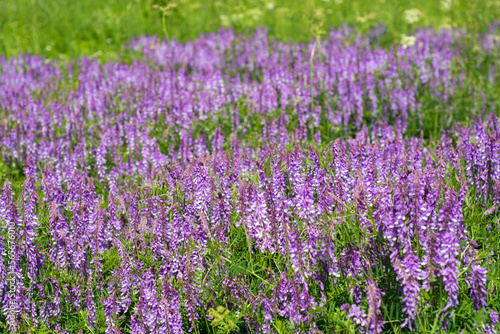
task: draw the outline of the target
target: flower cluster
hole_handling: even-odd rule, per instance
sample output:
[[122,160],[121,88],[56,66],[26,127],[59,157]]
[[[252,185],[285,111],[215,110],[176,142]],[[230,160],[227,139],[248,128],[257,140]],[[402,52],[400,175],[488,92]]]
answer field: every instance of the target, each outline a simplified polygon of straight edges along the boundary
[[[0,151],[2,159],[26,176],[18,194],[13,194],[11,182],[5,181],[0,199],[0,319],[12,332],[44,328],[59,332],[94,329],[108,333],[168,333],[201,332],[209,327],[256,332],[342,332],[349,328],[368,333],[381,333],[396,325],[408,330],[426,331],[422,324],[438,315],[441,328],[451,330],[453,313],[464,309],[485,311],[479,327],[494,331],[499,317],[487,297],[495,292],[487,277],[499,254],[478,244],[470,222],[471,202],[480,203],[486,216],[493,217],[500,202],[500,125],[495,115],[477,113],[470,125],[456,125],[444,132],[438,145],[431,145],[410,131],[413,121],[427,131],[425,104],[441,106],[444,117],[454,117],[454,97],[461,90],[474,92],[477,109],[490,107],[495,103],[467,83],[455,66],[462,61],[459,43],[465,32],[417,30],[414,44],[387,50],[378,45],[378,38],[358,36],[349,28],[331,32],[311,59],[312,45],[271,42],[263,29],[248,38],[226,30],[184,44],[160,42],[152,36],[131,40],[130,47],[143,55],[130,64],[119,62],[102,65],[87,58],[65,65],[26,55],[0,61]],[[498,51],[498,42],[490,32],[479,39],[480,55],[487,57]],[[486,80],[497,82],[497,70],[488,68]]]

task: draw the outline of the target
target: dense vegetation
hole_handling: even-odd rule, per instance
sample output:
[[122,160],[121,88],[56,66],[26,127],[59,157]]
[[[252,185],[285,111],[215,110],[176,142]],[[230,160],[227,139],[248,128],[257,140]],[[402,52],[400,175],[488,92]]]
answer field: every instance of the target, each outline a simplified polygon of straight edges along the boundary
[[[1,20],[0,65],[0,278],[0,330],[6,333],[339,333],[466,332],[497,333],[498,328],[500,273],[500,147],[499,98],[500,22],[491,20],[498,13],[495,1],[463,2],[391,2],[308,1],[293,7],[286,1],[204,2],[71,2],[55,1],[5,2],[8,14]],[[50,5],[60,22],[44,21],[37,10]],[[419,27],[431,23],[442,28]]]
[[[364,32],[381,23],[388,27],[383,42],[386,46],[400,41],[401,34],[407,34],[417,27],[452,28],[466,28],[470,31],[486,30],[489,23],[500,17],[500,4],[498,0],[308,0],[301,1],[287,0],[218,0],[214,1],[180,0],[85,0],[81,1],[59,0],[2,0],[0,4],[0,53],[10,57],[27,51],[33,54],[42,54],[49,58],[69,59],[84,55],[104,60],[123,58],[127,52],[124,46],[133,36],[146,35],[169,36],[183,42],[197,38],[201,33],[213,32],[222,27],[232,27],[238,33],[246,33],[260,26],[266,26],[272,36],[284,41],[292,40],[308,42],[321,26],[326,33],[331,26],[339,27],[345,24],[356,27]],[[407,20],[407,15],[412,13],[412,9],[417,9],[416,13]]]

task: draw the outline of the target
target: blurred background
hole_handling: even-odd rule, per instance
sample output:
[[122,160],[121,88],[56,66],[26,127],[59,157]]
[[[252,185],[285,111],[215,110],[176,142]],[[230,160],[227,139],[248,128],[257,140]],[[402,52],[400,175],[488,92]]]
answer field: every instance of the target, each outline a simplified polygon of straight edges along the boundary
[[500,18],[500,0],[299,0],[222,0],[214,1],[180,0],[78,0],[0,0],[0,54],[9,57],[24,52],[43,54],[49,58],[62,59],[85,55],[105,60],[116,59],[125,52],[123,46],[133,35],[157,35],[182,41],[193,39],[201,33],[216,31],[222,27],[232,27],[238,32],[247,32],[259,26],[266,26],[271,36],[281,39],[308,40],[342,24],[355,25],[360,31],[364,31],[379,23],[387,25],[386,41],[387,45],[398,41],[416,27],[431,26],[437,29],[444,27],[454,27],[465,28],[471,31],[485,29],[488,23]]

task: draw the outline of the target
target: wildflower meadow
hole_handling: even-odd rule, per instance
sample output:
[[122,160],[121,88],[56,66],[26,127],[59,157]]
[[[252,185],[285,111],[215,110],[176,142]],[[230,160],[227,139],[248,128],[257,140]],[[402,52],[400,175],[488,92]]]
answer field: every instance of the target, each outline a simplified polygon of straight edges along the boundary
[[[138,15],[129,28],[133,34],[120,42],[97,35],[87,45],[63,31],[59,40],[43,45],[56,32],[57,21],[34,33],[11,30],[24,20],[6,19],[0,30],[8,33],[0,46],[0,313],[1,333],[199,333],[498,333],[500,304],[500,20],[486,20],[496,7],[489,6],[480,25],[462,20],[460,2],[442,1],[429,7],[386,1],[400,13],[385,23],[375,9],[351,16],[341,14],[351,5],[370,6],[358,1],[307,1],[311,21],[299,15],[296,24],[310,28],[307,38],[297,33],[283,39],[293,17],[279,17],[294,8],[292,1],[269,2],[213,3],[218,22],[181,16],[205,5],[190,1],[150,3],[135,14],[131,10],[145,5],[130,1],[127,15]],[[184,26],[176,28],[173,20],[193,21],[193,32]],[[11,13],[29,10],[9,2]],[[58,5],[57,17],[69,3],[54,0]],[[436,12],[455,13],[456,22],[447,17]],[[123,27],[117,14],[115,28]],[[104,51],[94,54],[100,44]]]

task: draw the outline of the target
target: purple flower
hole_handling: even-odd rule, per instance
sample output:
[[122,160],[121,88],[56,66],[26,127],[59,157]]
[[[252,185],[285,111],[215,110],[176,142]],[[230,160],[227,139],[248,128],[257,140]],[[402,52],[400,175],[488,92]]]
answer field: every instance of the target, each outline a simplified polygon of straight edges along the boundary
[[471,298],[474,304],[475,311],[479,311],[482,307],[487,307],[486,297],[488,293],[486,286],[488,278],[487,277],[487,270],[483,267],[481,267],[475,264],[472,264],[470,273],[468,273],[466,280],[468,284],[471,288]]
[[398,275],[398,279],[402,282],[403,288],[403,298],[402,300],[405,304],[403,311],[407,313],[408,316],[401,325],[401,327],[409,326],[410,329],[414,328],[413,326],[413,322],[417,313],[417,309],[420,298],[420,292],[421,286],[418,280],[423,280],[426,276],[424,271],[420,267],[420,262],[418,257],[412,252],[410,252],[401,263],[397,260],[397,266],[396,271]]
[[352,319],[355,324],[360,326],[362,328],[366,327],[368,325],[367,316],[363,310],[358,306],[358,305],[354,304],[350,306],[349,311],[347,318]]
[[380,289],[378,289],[373,280],[369,279],[367,290],[367,295],[369,304],[369,308],[367,317],[368,321],[368,333],[382,333],[384,325],[384,320],[380,310],[381,304],[381,295],[383,294]]
[[499,320],[499,316],[497,312],[495,310],[491,310],[489,314],[492,326],[496,326]]
[[459,245],[455,232],[450,231],[444,233],[441,243],[441,248],[438,252],[438,258],[437,263],[441,266],[440,272],[443,282],[443,289],[448,293],[448,302],[442,311],[445,311],[453,307],[458,307],[458,294],[459,290],[458,281],[458,275],[459,271],[458,266],[459,262],[457,258]]

